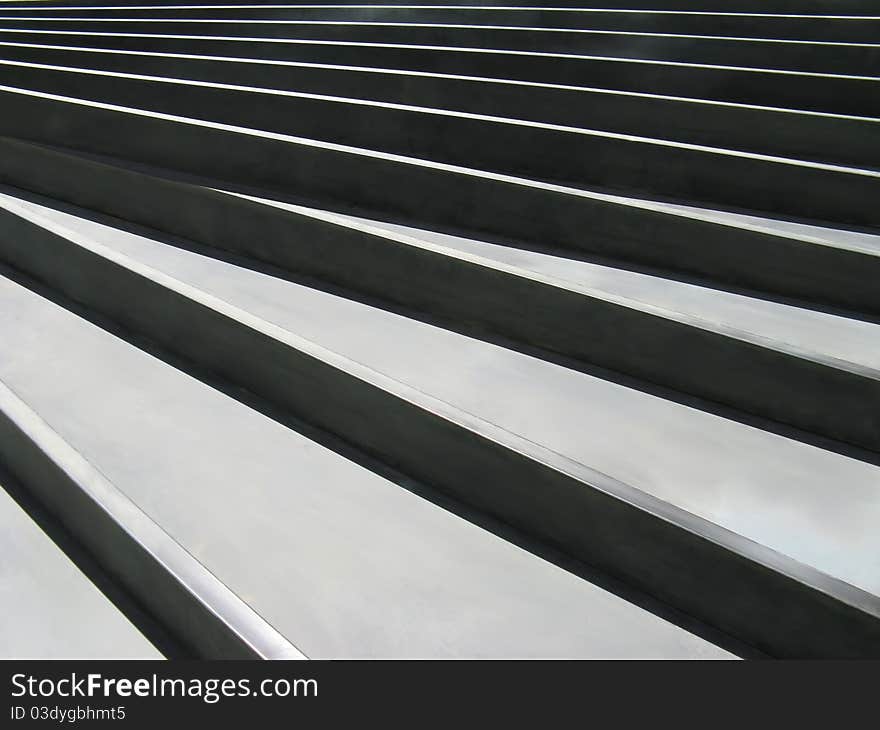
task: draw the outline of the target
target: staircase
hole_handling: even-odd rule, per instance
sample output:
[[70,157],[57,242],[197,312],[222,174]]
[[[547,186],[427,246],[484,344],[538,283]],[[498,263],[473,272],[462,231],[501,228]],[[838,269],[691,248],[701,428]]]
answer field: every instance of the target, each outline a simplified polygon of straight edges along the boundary
[[587,5],[326,5],[4,0],[0,5],[0,537],[12,619],[0,632],[2,656],[345,657],[880,657],[880,15],[864,0],[609,0]]

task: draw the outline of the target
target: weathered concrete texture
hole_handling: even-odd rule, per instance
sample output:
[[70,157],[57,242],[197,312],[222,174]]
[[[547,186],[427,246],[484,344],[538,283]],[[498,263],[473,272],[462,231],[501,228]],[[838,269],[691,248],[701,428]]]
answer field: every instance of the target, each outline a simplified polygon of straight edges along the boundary
[[0,483],[0,605],[4,614],[0,626],[0,658],[49,658],[158,659],[162,656],[156,649],[92,583],[11,497]]

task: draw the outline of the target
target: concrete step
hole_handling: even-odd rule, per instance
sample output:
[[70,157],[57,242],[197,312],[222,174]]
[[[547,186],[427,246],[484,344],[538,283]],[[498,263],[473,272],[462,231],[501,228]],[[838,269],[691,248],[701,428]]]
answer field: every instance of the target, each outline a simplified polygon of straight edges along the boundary
[[848,43],[728,38],[696,35],[579,30],[567,30],[494,26],[477,27],[422,24],[339,23],[270,21],[138,20],[68,17],[64,19],[18,18],[0,15],[0,27],[5,29],[78,32],[99,30],[116,33],[145,33],[171,35],[290,39],[425,45],[432,46],[596,55],[812,72],[877,76],[880,71],[880,43]]
[[[0,78],[9,84],[63,94],[75,85],[79,96],[181,114],[307,136],[328,138],[341,135],[333,126],[339,104],[347,99],[360,99],[427,109],[452,110],[470,114],[611,132],[851,166],[880,168],[880,120],[614,91],[495,80],[487,78],[438,76],[425,73],[243,61],[185,58],[163,55],[49,49],[6,45],[0,51],[11,61],[0,61]],[[243,104],[234,102],[246,92],[256,93],[261,88],[291,93],[254,96]],[[168,78],[203,82],[197,89],[169,86]],[[290,106],[308,101],[314,106],[323,101],[329,112],[322,114],[318,109],[300,110]],[[376,123],[363,123],[366,129],[377,129]],[[308,95],[330,96],[334,99],[315,99]],[[130,85],[117,83],[114,79],[133,81]],[[147,74],[150,80],[135,78]]]
[[[880,218],[864,204],[880,192],[880,170],[868,167],[878,153],[872,154],[859,168],[824,164],[597,130],[410,106],[282,92],[169,79],[146,79],[111,73],[0,64],[0,80],[4,70],[10,72],[7,87],[33,89],[48,95],[76,88],[77,98],[206,122],[318,141],[566,185],[762,211],[775,214],[861,225],[878,225]],[[33,125],[24,113],[14,120],[15,104],[11,103],[5,133],[23,137]],[[868,121],[865,136],[876,142],[880,122]],[[109,139],[101,152],[117,154]],[[58,116],[67,114],[65,108],[56,104]],[[237,181],[230,173],[222,173],[225,179]],[[746,188],[742,179],[755,180]],[[542,155],[529,154],[540,147]]]
[[[122,34],[90,31],[86,33],[0,30],[0,42],[57,46],[171,53],[257,60],[303,62],[418,71],[624,90],[711,100],[863,116],[880,116],[876,77],[824,74],[608,57],[405,45],[289,40],[218,37],[166,36],[159,34]],[[17,58],[21,52],[4,46],[0,57]]]
[[[45,423],[103,474],[132,509],[146,515],[218,581],[217,590],[246,600],[246,609],[262,617],[312,658],[426,657],[640,657],[721,658],[731,656],[710,643],[465,520],[170,366],[8,278],[0,278],[4,339],[10,346],[0,363],[0,377],[15,388]],[[160,585],[150,593],[157,607],[173,604],[174,594]],[[129,551],[143,544],[143,536],[131,533],[118,547]],[[170,624],[190,637],[199,628],[174,620]],[[80,517],[78,509],[66,509],[69,519]]]
[[[880,637],[876,576],[863,529],[790,528],[801,520],[825,519],[828,482],[837,485],[831,500],[864,521],[879,468],[579,373],[358,304],[282,281],[274,285],[263,275],[212,259],[186,263],[190,254],[158,245],[162,268],[71,229],[33,218],[9,239],[19,245],[12,262],[63,295],[191,362],[409,475],[617,577],[722,630],[778,655],[872,654]],[[647,480],[634,477],[632,453],[657,448],[678,478],[666,482],[660,465],[645,454],[639,463],[652,463]],[[697,461],[718,476],[708,482],[697,473],[682,482],[681,465],[693,471]],[[784,515],[755,506],[761,494],[777,505],[785,503]],[[779,496],[782,483],[798,493],[790,503]],[[701,458],[675,459],[673,445]],[[634,423],[642,423],[650,437],[636,440]],[[822,629],[804,634],[802,620]],[[64,268],[47,263],[61,258]]]
[[[0,122],[3,132],[50,144],[63,129],[66,144],[86,152],[110,154],[219,182],[332,207],[373,212],[374,216],[487,234],[522,245],[606,256],[814,301],[831,302],[856,311],[877,313],[873,269],[878,262],[875,245],[837,238],[807,235],[738,217],[615,196],[321,142],[60,97],[7,87],[3,92],[6,115]],[[793,191],[773,191],[798,208],[808,202],[833,208],[840,218],[842,205],[856,217],[873,222],[876,213],[857,198],[820,201],[803,183],[803,170],[820,178],[829,171],[820,166],[759,160],[757,170],[775,165],[800,181],[797,197]],[[5,182],[59,198],[52,190],[71,182],[27,162],[35,148],[9,143]],[[831,180],[875,184],[876,174],[833,171]],[[743,164],[757,161],[746,156]],[[77,164],[59,159],[58,164]]]

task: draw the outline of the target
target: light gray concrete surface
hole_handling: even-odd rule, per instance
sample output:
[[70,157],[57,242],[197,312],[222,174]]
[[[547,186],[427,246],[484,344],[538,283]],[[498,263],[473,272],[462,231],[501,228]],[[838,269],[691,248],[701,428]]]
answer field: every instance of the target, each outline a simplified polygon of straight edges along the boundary
[[161,659],[162,655],[95,586],[9,495],[0,483],[0,654],[0,658],[100,658],[117,659],[126,658]]
[[[532,441],[873,594],[880,595],[880,535],[872,528],[880,516],[880,472],[879,468],[457,334],[137,236],[52,214],[100,238],[102,243],[330,349]],[[834,327],[815,331],[828,334]]]
[[310,657],[444,656],[725,657],[726,652],[449,513],[223,395],[5,278],[0,285],[0,304],[6,348],[0,354],[0,376],[54,428],[207,567]]
[[[790,346],[793,350],[828,357],[874,369],[880,369],[880,326],[873,323],[736,294],[618,268],[544,254],[483,241],[353,216],[326,212],[300,206],[264,200],[268,204],[295,211],[304,211],[405,235],[427,243],[474,255],[583,286],[673,313],[679,313],[727,329],[754,334],[769,341]],[[880,255],[880,235],[813,226],[726,212],[702,210],[705,214],[733,222],[771,227],[787,234],[808,235],[831,246],[837,245]],[[41,205],[32,208],[58,220],[80,225],[79,221]],[[93,225],[88,230],[104,242],[116,236],[114,231]],[[675,210],[685,207],[662,204]]]

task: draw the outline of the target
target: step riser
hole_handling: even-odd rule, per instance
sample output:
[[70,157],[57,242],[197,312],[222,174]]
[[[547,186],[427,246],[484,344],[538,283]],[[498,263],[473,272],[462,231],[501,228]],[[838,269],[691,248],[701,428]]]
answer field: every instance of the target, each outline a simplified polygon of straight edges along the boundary
[[[0,126],[21,136],[52,144],[64,128],[66,144],[88,151],[109,154],[268,189],[291,190],[319,205],[346,206],[356,199],[363,210],[424,223],[488,233],[541,246],[599,254],[820,302],[827,301],[861,312],[880,312],[876,282],[877,257],[839,249],[598,200],[495,180],[281,142],[15,94],[5,94],[6,115]],[[31,190],[37,179],[49,180],[49,176],[12,152],[5,162],[6,182]],[[311,174],[314,169],[335,172],[318,178]],[[260,159],[274,162],[262,169],[253,164]]]
[[578,187],[590,187],[682,201],[690,201],[848,224],[880,226],[880,213],[868,203],[880,197],[880,177],[712,152],[699,149],[468,118],[347,103],[210,88],[18,67],[11,80],[16,87],[61,94],[75,88],[78,98],[301,137]]
[[[875,274],[878,257],[722,225],[543,188],[335,150],[318,145],[297,144],[4,91],[2,98],[6,114],[0,121],[1,133],[51,144],[62,138],[66,146],[88,152],[111,155],[235,184],[296,195],[321,207],[339,207],[454,229],[486,233],[539,246],[592,253],[705,276],[712,279],[816,301],[830,301],[858,311],[880,312]],[[861,210],[869,216],[877,210]]]
[[[622,90],[861,116],[880,117],[880,95],[876,91],[880,80],[826,76],[794,75],[763,71],[668,65],[646,61],[629,61],[482,52],[336,44],[251,42],[244,40],[213,40],[127,37],[109,34],[47,34],[36,32],[5,32],[0,28],[0,40],[62,46],[73,46],[307,62],[444,73]],[[0,57],[16,57],[6,48],[0,48]]]
[[[579,127],[845,165],[880,168],[880,121],[831,117],[598,92],[590,92],[486,82],[324,69],[136,56],[0,47],[0,55],[7,59],[53,65],[196,80],[386,102]],[[263,95],[257,108],[247,103],[251,117],[216,95],[203,92],[197,102],[189,93],[171,88],[154,89],[144,84],[77,76],[75,87],[78,93],[100,100],[118,99],[123,104],[151,103],[154,108],[175,108],[169,105],[188,101],[187,114],[217,120],[225,116],[244,124],[311,136],[340,132],[327,125],[336,118],[308,111],[298,115],[295,108],[285,111],[286,106],[297,103]],[[12,85],[31,86],[60,94],[69,93],[73,80],[65,73],[3,64],[0,76]]]

